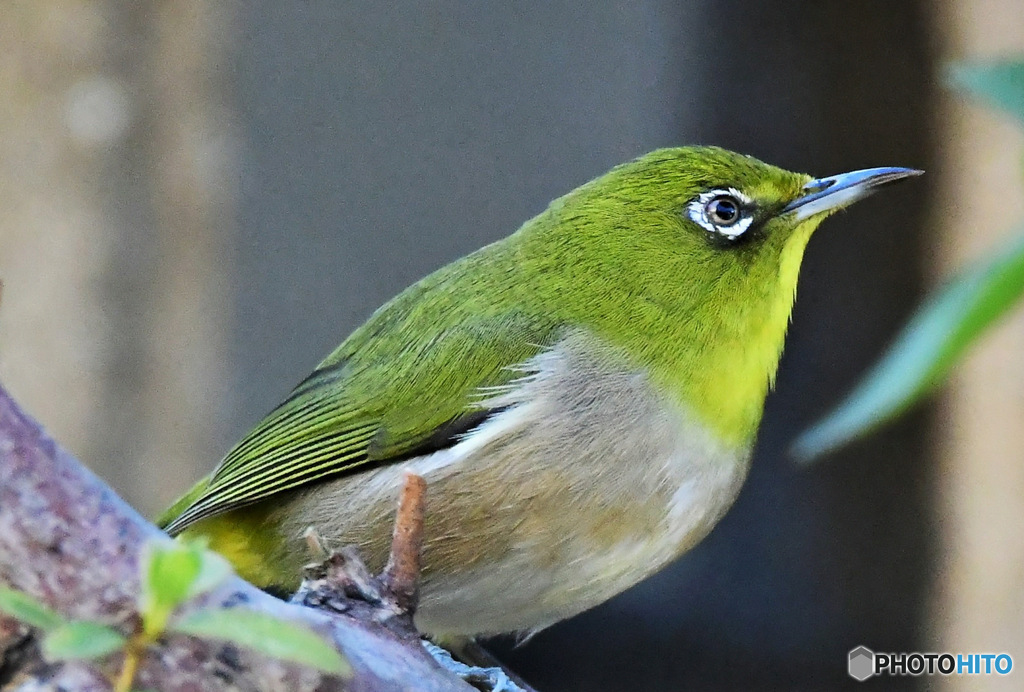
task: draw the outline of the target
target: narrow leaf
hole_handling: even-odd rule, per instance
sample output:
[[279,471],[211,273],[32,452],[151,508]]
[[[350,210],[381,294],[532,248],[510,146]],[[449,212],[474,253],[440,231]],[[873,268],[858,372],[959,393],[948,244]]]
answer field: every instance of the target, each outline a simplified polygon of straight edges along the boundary
[[0,586],[0,611],[33,627],[43,630],[51,630],[63,624],[64,620],[56,613],[31,596],[23,592]]
[[178,540],[174,542],[154,542],[146,545],[141,562],[142,584],[139,602],[145,630],[150,636],[157,636],[162,632],[174,611],[184,602],[216,587],[232,573],[229,563],[221,556],[208,550],[203,542]]
[[123,649],[127,641],[125,637],[108,626],[88,621],[71,621],[52,630],[44,637],[41,647],[43,656],[49,662],[64,660],[89,660],[103,657]]
[[317,634],[306,628],[260,612],[240,609],[205,609],[195,611],[172,623],[171,630],[202,638],[224,640],[275,658],[314,667],[334,675],[348,676],[351,670],[348,663],[340,653]]
[[791,449],[799,461],[807,462],[860,436],[898,415],[939,385],[972,344],[997,320],[1018,303],[1024,291],[1024,235],[1020,235],[989,259],[960,274],[922,306],[881,359],[855,389],[838,407],[799,436]]
[[158,636],[163,630],[172,613],[186,598],[200,571],[200,558],[188,545],[177,542],[150,542],[144,547],[140,561],[141,579],[139,602],[144,629],[150,636]]
[[1024,122],[1024,61],[1005,61],[984,63],[960,63],[952,65],[948,72],[948,81],[955,87],[970,94],[978,99],[1019,119]]

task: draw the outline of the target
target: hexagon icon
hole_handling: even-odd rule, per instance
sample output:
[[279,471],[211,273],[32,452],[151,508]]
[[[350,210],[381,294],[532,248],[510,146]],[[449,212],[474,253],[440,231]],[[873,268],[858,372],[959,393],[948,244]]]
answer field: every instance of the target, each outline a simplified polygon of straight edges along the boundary
[[850,651],[848,657],[848,672],[851,677],[858,681],[863,681],[874,675],[874,653],[869,649],[864,646],[860,646]]

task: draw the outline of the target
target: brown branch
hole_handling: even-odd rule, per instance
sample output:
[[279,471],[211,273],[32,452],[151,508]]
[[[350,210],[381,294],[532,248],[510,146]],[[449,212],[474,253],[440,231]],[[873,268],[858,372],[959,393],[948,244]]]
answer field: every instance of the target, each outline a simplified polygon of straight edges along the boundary
[[[148,540],[169,540],[53,441],[28,417],[0,386],[0,583],[32,595],[65,617],[96,620],[115,626],[127,635],[137,627],[138,563],[141,546]],[[148,651],[141,663],[135,687],[165,690],[286,690],[305,691],[413,689],[442,692],[473,689],[442,669],[422,650],[414,630],[390,627],[377,616],[362,619],[357,609],[341,608],[328,613],[281,602],[236,577],[186,607],[246,607],[306,626],[334,644],[350,663],[355,674],[345,681],[299,665],[286,663],[230,645],[181,635],[167,635]],[[0,617],[0,681],[6,689],[109,691],[109,677],[122,663],[116,655],[102,665],[77,662],[46,664],[39,655],[35,634],[8,618]],[[396,602],[415,592],[418,532],[414,520],[397,548],[393,581],[403,594]],[[418,500],[411,499],[412,515],[422,512],[422,487]]]
[[389,559],[381,579],[384,585],[394,597],[399,608],[410,615],[415,612],[418,596],[418,583],[421,564],[426,483],[422,477],[406,471],[398,507]]

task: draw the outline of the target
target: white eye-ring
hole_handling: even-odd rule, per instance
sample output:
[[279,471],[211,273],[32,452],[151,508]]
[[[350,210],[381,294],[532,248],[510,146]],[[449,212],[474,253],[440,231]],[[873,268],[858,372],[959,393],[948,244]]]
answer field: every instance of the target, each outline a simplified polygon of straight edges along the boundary
[[750,198],[734,188],[710,190],[701,194],[687,205],[687,216],[707,231],[734,241],[749,229],[753,219],[749,212],[753,202]]

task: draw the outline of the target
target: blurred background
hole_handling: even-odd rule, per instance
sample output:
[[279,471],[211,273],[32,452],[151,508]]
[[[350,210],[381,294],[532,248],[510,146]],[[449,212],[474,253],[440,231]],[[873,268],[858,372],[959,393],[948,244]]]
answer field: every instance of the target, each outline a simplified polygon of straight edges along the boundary
[[[925,168],[929,174],[832,220],[809,246],[787,351],[767,411],[750,479],[734,508],[703,544],[666,571],[604,606],[543,632],[524,646],[495,645],[515,669],[542,690],[819,690],[856,686],[845,672],[848,650],[1008,652],[1024,666],[1024,540],[1024,387],[1024,315],[1017,314],[984,340],[937,402],[806,470],[785,455],[797,432],[835,403],[878,355],[930,286],[1001,239],[1024,210],[1020,188],[1021,135],[1006,120],[943,90],[943,66],[952,59],[1024,53],[1024,16],[1016,0],[777,2],[642,0],[630,3],[433,3],[400,7],[379,3],[15,0],[3,4],[0,61],[0,379],[52,434],[147,515],[156,512],[212,467],[221,454],[379,304],[425,273],[514,229],[560,194],[625,160],[659,146],[711,142],[819,176],[884,164]],[[875,679],[878,689],[1015,687],[1011,678]]]

